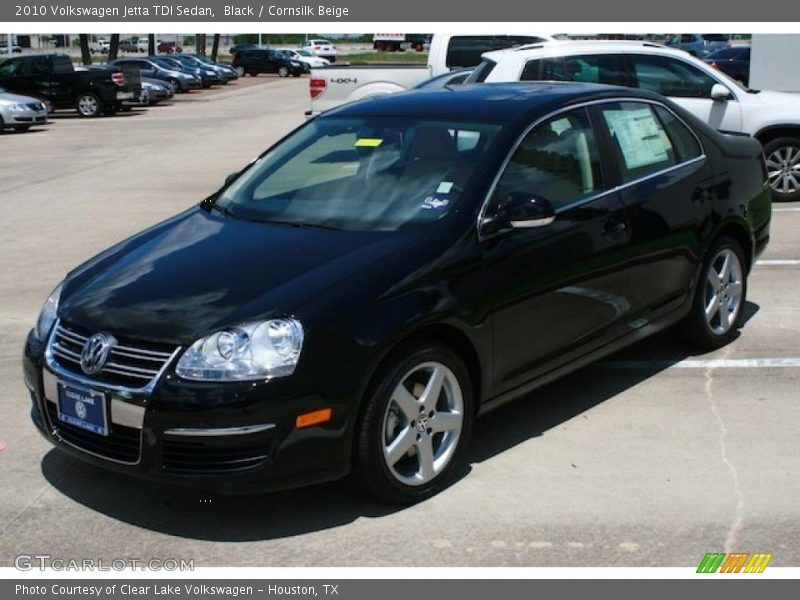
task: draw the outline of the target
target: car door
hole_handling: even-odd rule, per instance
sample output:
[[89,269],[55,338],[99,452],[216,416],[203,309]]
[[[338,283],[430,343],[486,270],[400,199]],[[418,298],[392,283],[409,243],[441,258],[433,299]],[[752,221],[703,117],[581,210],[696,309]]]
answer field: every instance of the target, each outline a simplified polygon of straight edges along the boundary
[[494,344],[495,393],[502,393],[523,384],[545,371],[604,344],[619,334],[628,311],[627,276],[620,268],[629,242],[623,207],[600,157],[604,152],[586,108],[578,108],[557,114],[536,125],[521,139],[496,180],[485,209],[484,218],[492,219],[506,198],[519,194],[546,200],[555,208],[557,216],[551,224],[529,229],[515,229],[483,240],[484,275],[491,304]]
[[631,73],[637,87],[650,90],[666,96],[717,130],[741,131],[742,123],[741,108],[733,89],[728,100],[712,100],[711,93],[713,86],[721,82],[690,62],[674,57],[652,54],[630,54],[629,58],[631,62]]
[[691,296],[694,278],[702,250],[700,233],[710,214],[711,178],[700,140],[678,116],[665,106],[658,103],[631,100],[599,104],[592,109],[608,135],[618,169],[619,190],[630,232],[630,256],[628,269],[630,313],[629,318],[634,327],[641,327],[679,307]]

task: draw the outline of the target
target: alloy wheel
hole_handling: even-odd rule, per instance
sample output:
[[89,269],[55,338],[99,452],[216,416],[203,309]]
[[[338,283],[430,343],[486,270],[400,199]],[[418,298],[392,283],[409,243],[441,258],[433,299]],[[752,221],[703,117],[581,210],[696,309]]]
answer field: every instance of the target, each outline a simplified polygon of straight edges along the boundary
[[735,325],[741,309],[744,282],[743,271],[738,255],[731,248],[722,248],[710,263],[706,276],[704,302],[706,321],[713,333],[717,335],[724,335]]
[[464,403],[461,387],[454,373],[446,366],[438,362],[426,362],[415,367],[404,376],[394,390],[384,413],[382,437],[384,461],[392,475],[400,482],[413,487],[429,483],[447,467],[454,455],[461,435],[464,417]]
[[800,148],[793,146],[784,146],[773,151],[767,158],[766,162],[768,174],[768,180],[772,189],[785,194],[792,194],[800,191]]
[[92,95],[83,95],[78,102],[78,110],[82,116],[94,116],[99,113],[99,103],[97,98]]

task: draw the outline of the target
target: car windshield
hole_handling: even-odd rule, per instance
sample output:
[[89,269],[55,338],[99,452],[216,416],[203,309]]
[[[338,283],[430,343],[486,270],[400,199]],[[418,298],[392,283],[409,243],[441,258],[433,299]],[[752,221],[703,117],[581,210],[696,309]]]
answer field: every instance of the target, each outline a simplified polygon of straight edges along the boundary
[[308,50],[304,49],[303,49],[296,50],[297,53],[303,56],[314,56],[313,53]]
[[475,167],[485,159],[500,127],[495,124],[456,122],[380,117],[329,117],[314,119],[265,155],[217,197],[216,204],[223,211],[239,219],[362,231],[373,230],[393,231],[402,227],[436,221],[454,209],[468,185]]

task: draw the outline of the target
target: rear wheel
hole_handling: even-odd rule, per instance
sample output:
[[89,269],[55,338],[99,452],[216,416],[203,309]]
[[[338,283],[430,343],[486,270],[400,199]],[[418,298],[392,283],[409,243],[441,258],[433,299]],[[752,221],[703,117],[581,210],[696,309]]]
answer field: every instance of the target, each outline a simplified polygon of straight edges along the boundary
[[243,67],[239,66],[237,66],[236,69],[236,71],[239,77],[243,77],[245,74],[245,70]]
[[714,243],[705,261],[690,314],[682,324],[682,333],[687,340],[705,348],[716,348],[728,344],[735,338],[743,320],[743,310],[746,298],[747,282],[744,254],[739,244],[730,237],[721,237]]
[[473,394],[469,374],[462,360],[451,349],[433,342],[419,342],[400,349],[391,356],[367,396],[356,440],[354,475],[361,488],[382,499],[396,503],[413,503],[431,497],[446,487],[464,457],[473,419]]
[[259,72],[255,70],[251,70],[247,72],[248,75],[252,77],[257,77],[259,73]]
[[79,95],[76,102],[76,109],[80,116],[88,118],[99,116],[103,111],[103,106],[98,96],[93,93],[90,92]]
[[764,145],[764,154],[766,158],[768,181],[771,187],[773,199],[777,201],[793,201],[800,200],[800,139],[792,137],[781,137],[771,141]]

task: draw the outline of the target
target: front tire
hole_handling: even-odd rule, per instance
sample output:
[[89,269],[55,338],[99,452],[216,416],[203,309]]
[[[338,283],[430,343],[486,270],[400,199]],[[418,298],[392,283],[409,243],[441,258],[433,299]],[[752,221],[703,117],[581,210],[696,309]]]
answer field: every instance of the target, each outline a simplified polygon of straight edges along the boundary
[[282,78],[285,78],[289,76],[289,69],[286,67],[280,67],[278,70],[278,76]]
[[701,347],[710,349],[722,347],[735,339],[742,324],[747,288],[747,275],[745,258],[741,247],[734,239],[727,237],[720,237],[712,246],[704,262],[690,313],[682,324],[682,332],[687,341]]
[[800,200],[800,139],[792,137],[783,137],[772,140],[764,145],[764,154],[766,158],[768,181],[771,187],[773,199],[777,201],[795,201]]
[[91,118],[99,116],[103,111],[103,105],[100,99],[96,94],[90,92],[88,93],[82,93],[78,98],[76,102],[76,109],[79,115],[85,118]]
[[400,348],[391,355],[368,392],[357,432],[353,474],[360,487],[380,499],[397,504],[415,503],[435,495],[447,486],[463,460],[471,430],[474,413],[473,387],[467,368],[459,356],[447,347],[431,341],[421,341]]

